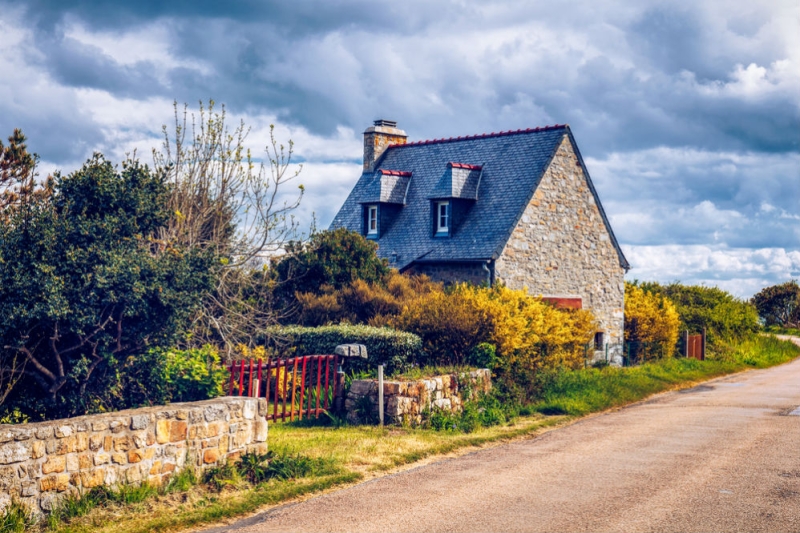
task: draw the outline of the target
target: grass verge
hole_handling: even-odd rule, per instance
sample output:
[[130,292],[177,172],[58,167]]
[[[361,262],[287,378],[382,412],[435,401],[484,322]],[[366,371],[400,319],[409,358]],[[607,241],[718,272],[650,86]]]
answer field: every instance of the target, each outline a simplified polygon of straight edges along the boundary
[[703,361],[681,358],[663,360],[634,367],[623,368],[607,367],[600,369],[589,368],[576,371],[556,372],[542,375],[542,400],[533,407],[538,411],[545,414],[560,414],[578,416],[634,402],[656,393],[672,389],[682,384],[701,381],[751,368],[764,368],[786,362],[800,356],[800,348],[789,341],[783,341],[771,336],[756,336],[746,340],[722,346],[715,358]]
[[[176,532],[246,515],[272,505],[349,484],[433,457],[532,435],[581,415],[631,403],[656,393],[749,368],[762,368],[786,362],[800,355],[800,347],[773,337],[758,337],[723,347],[714,360],[670,359],[631,368],[588,369],[542,375],[542,400],[534,406],[538,412],[530,416],[521,416],[491,427],[477,427],[470,433],[417,428],[360,426],[326,427],[310,425],[306,422],[271,425],[269,439],[271,453],[285,460],[272,466],[272,474],[264,474],[270,480],[254,486],[246,482],[247,470],[229,476],[215,486],[200,483],[191,472],[181,473],[167,486],[158,491],[151,487],[104,490],[64,501],[51,520],[40,523],[37,529],[62,533],[121,533]],[[1,527],[0,531],[34,531],[21,507],[7,517],[9,530]],[[280,479],[284,475],[296,476],[301,469],[306,477]],[[250,470],[257,473],[257,463]]]

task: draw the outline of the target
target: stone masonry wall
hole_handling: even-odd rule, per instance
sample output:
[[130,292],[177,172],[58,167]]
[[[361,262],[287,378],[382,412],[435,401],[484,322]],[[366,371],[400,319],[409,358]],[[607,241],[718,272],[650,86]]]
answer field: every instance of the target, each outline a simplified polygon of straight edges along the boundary
[[[449,374],[413,381],[384,381],[384,407],[385,419],[386,423],[421,422],[423,411],[435,408],[451,411],[460,411],[464,400],[469,398],[463,398],[465,391],[463,384],[469,383],[469,393],[488,393],[491,389],[491,372],[487,369],[479,369],[459,375]],[[359,406],[364,404],[363,398],[367,398],[372,409],[372,419],[378,420],[378,380],[354,380],[346,398],[345,405],[348,421],[355,423],[363,421],[364,414],[357,411]]]
[[22,425],[0,425],[0,512],[14,499],[21,501],[37,514],[51,510],[62,495],[87,490],[100,485],[137,484],[145,481],[155,485],[163,484],[174,474],[189,466],[199,470],[224,463],[248,451],[266,452],[267,443],[266,401],[262,399],[235,397],[139,409]]
[[623,343],[624,271],[569,138],[565,135],[555,156],[495,266],[496,278],[516,290],[526,286],[533,295],[582,297],[583,308],[592,311],[599,323],[598,331],[604,332],[606,343]]
[[468,262],[443,262],[441,263],[417,263],[408,269],[406,273],[413,274],[425,274],[433,280],[445,283],[446,285],[454,283],[469,282],[476,285],[481,285],[488,284],[490,279],[487,273],[483,268],[484,263]]

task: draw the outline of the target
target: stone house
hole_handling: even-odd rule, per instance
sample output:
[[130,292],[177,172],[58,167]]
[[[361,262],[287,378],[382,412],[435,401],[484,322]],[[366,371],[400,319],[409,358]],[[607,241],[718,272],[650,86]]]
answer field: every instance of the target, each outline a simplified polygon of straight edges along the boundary
[[379,120],[365,131],[363,173],[331,224],[331,228],[345,227],[359,232],[378,243],[378,254],[402,272],[421,273],[446,283],[460,281],[493,284],[499,281],[514,289],[524,288],[558,306],[591,309],[599,323],[594,345],[599,354],[610,346],[615,353],[623,341],[624,273],[630,269],[611,228],[569,126],[561,125],[454,138],[407,142],[407,135],[392,121]]

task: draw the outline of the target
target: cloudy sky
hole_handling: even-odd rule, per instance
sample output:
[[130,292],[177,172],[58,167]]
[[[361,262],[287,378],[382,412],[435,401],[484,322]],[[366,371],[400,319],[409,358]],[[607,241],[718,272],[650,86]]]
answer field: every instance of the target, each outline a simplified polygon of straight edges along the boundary
[[341,0],[294,1],[122,0],[0,0],[0,136],[7,137],[16,126],[24,129],[32,149],[42,155],[42,170],[74,171],[95,150],[117,161],[133,149],[145,155],[158,144],[161,125],[171,121],[173,101],[192,103],[213,98],[253,128],[248,143],[256,149],[266,144],[271,122],[282,140],[294,139],[306,192],[299,215],[306,226],[315,212],[320,227],[326,227],[360,173],[362,131],[377,118],[393,119],[415,140],[570,123],[616,233],[633,268],[629,278],[717,285],[745,298],[765,286],[800,277],[800,4],[795,0],[655,1],[411,0],[400,2]]

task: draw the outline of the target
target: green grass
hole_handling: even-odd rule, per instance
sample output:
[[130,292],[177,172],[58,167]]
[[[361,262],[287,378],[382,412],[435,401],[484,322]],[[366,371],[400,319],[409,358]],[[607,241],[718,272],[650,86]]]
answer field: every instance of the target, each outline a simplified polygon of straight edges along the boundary
[[[433,424],[417,428],[333,425],[326,426],[307,420],[270,426],[268,462],[256,456],[234,468],[222,467],[216,488],[199,482],[194,472],[185,470],[159,491],[149,486],[94,490],[81,497],[68,497],[54,513],[59,520],[33,526],[23,507],[12,507],[0,520],[0,533],[48,529],[60,533],[118,533],[175,532],[248,514],[268,506],[351,483],[433,457],[535,434],[563,423],[573,417],[638,401],[652,394],[749,368],[762,368],[786,362],[800,355],[800,347],[773,337],[762,336],[718,347],[714,360],[670,359],[629,368],[596,368],[542,375],[543,399],[535,405],[519,409],[496,405],[496,398],[488,396],[466,415],[440,419],[439,423],[445,431],[432,429]],[[246,478],[262,475],[267,481],[252,485]]]
[[6,508],[2,515],[0,515],[0,533],[22,533],[29,530],[33,526],[35,522],[34,518],[28,509],[25,505],[16,501],[12,501]]
[[583,369],[575,371],[557,372],[541,376],[542,387],[541,400],[533,408],[544,414],[561,414],[578,416],[634,402],[656,393],[671,389],[683,384],[705,380],[750,368],[764,368],[786,362],[800,355],[800,348],[789,341],[784,341],[768,336],[758,336],[753,338],[724,346],[716,358],[703,361],[681,358],[668,359],[635,367],[619,368],[612,367]]

